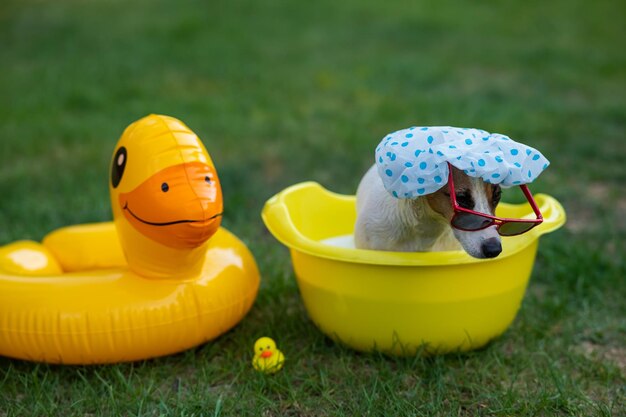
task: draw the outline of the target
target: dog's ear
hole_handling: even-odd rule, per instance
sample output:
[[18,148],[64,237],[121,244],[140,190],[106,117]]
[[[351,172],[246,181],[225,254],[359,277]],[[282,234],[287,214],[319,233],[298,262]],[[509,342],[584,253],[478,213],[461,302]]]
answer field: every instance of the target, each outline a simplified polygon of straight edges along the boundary
[[450,221],[454,213],[451,203],[447,185],[439,190],[426,196],[425,197],[426,202],[434,212],[442,216],[446,221]]

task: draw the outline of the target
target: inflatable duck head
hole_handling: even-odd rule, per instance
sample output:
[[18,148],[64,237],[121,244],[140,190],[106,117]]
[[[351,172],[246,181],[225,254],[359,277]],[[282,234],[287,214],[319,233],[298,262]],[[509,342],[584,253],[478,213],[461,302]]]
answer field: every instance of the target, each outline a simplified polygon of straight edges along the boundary
[[115,149],[111,164],[110,187],[111,200],[116,227],[130,268],[146,276],[170,276],[174,271],[183,272],[201,266],[202,247],[220,226],[223,207],[221,187],[213,162],[199,138],[185,125],[175,118],[159,115],[149,115],[131,124],[123,133]]

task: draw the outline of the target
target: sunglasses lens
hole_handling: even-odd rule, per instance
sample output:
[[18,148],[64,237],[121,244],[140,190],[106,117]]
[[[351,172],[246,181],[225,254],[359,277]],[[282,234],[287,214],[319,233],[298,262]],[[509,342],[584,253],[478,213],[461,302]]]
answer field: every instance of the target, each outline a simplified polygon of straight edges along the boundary
[[507,222],[500,225],[498,230],[499,234],[503,236],[512,236],[521,234],[526,232],[533,228],[537,223],[515,222]]
[[492,220],[484,217],[468,213],[457,213],[452,220],[452,226],[460,229],[470,231],[483,229],[492,224]]

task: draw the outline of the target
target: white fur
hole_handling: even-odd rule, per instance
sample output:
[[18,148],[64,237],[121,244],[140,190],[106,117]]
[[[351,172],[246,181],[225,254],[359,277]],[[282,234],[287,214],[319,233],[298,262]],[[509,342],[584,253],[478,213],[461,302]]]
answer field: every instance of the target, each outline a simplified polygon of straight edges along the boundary
[[[481,247],[485,239],[500,238],[494,225],[480,231],[466,232],[452,228],[445,218],[431,209],[425,198],[407,199],[395,199],[385,189],[374,165],[368,171],[360,182],[357,192],[357,219],[355,227],[355,244],[357,248],[396,251],[441,251],[465,249],[471,256],[483,258]],[[473,210],[485,213],[490,213],[489,199],[486,195],[480,179],[471,178],[472,195],[476,204]]]

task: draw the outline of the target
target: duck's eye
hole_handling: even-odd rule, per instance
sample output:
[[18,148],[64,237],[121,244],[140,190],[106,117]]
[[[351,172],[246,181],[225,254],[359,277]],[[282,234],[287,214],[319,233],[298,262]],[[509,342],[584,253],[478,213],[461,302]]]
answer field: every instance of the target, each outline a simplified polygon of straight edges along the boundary
[[168,192],[169,188],[169,186],[165,181],[161,186],[161,190],[164,192]]
[[267,349],[270,349],[270,346],[268,344]]
[[211,184],[211,180],[209,176],[205,176],[205,181],[207,184]]
[[259,351],[263,351],[263,347],[261,347],[260,346]]
[[120,147],[115,154],[112,162],[111,173],[111,181],[113,188],[117,188],[117,187],[121,181],[127,161],[127,151],[125,147]]

